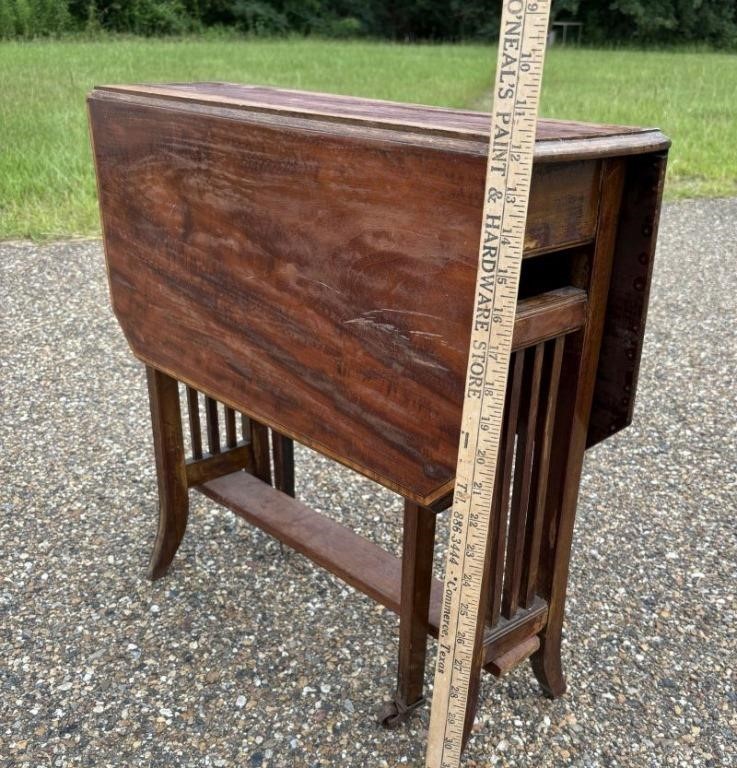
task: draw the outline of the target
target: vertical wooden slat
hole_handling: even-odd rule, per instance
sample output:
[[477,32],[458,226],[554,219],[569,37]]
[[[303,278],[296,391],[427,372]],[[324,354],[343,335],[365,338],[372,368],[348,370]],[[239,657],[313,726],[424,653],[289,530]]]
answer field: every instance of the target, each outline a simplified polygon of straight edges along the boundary
[[522,602],[525,607],[529,607],[535,598],[543,521],[553,434],[558,395],[561,367],[565,342],[565,337],[560,337],[548,343],[549,351],[543,379],[544,393],[540,394],[544,405],[539,417],[535,442],[534,476],[531,496],[532,512],[528,517],[527,536],[525,548]]
[[272,435],[274,470],[274,484],[277,489],[292,497],[295,497],[294,456],[294,444],[292,439],[272,430]]
[[250,444],[251,440],[251,430],[250,421],[249,417],[244,414],[241,414],[241,433],[243,441]]
[[532,366],[528,368],[524,386],[524,404],[519,421],[519,428],[508,539],[503,593],[502,610],[504,616],[511,618],[519,607],[525,537],[525,528],[530,496],[537,415],[544,349],[544,342],[525,352],[527,356],[532,358]]
[[226,446],[229,448],[233,448],[237,445],[236,422],[235,411],[226,405],[224,408],[226,435]]
[[202,459],[202,449],[201,428],[199,408],[199,394],[197,390],[191,387],[187,386],[186,390],[187,398],[189,425],[192,450],[192,458],[197,459]]
[[205,408],[207,429],[208,445],[210,454],[216,454],[220,453],[220,440],[217,401],[207,396],[205,398]]
[[512,469],[520,401],[524,371],[524,351],[514,353],[510,366],[511,370],[507,390],[505,412],[506,414],[499,454],[500,462],[496,479],[491,520],[494,526],[491,530],[489,595],[488,620],[492,627],[499,618],[501,610],[502,585],[506,544],[507,522]]
[[267,483],[271,484],[271,470],[269,452],[269,441],[268,428],[264,425],[251,419],[250,423],[251,441],[253,447],[255,467],[254,475]]

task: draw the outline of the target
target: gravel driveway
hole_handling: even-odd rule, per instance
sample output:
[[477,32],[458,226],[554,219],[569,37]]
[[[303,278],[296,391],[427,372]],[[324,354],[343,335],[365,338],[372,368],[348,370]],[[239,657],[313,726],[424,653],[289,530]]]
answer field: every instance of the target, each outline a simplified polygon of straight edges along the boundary
[[[143,370],[130,354],[109,309],[100,243],[67,242],[48,245],[0,243],[0,385],[0,766],[385,766],[422,764],[429,707],[397,733],[384,731],[373,722],[377,706],[393,688],[397,618],[197,495],[185,540],[169,576],[153,585],[144,576],[156,525],[155,481]],[[467,766],[737,766],[737,199],[669,204],[664,215],[635,425],[588,454],[577,523],[564,655],[570,691],[556,703],[543,699],[526,664],[498,683],[486,677],[476,733],[467,750]],[[394,496],[306,451],[299,451],[298,492],[308,501],[397,552],[401,506]]]

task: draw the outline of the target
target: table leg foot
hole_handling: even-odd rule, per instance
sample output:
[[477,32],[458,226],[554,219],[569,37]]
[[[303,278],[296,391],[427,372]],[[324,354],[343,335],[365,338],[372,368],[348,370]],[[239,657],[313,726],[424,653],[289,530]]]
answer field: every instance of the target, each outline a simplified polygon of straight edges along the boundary
[[541,635],[541,647],[531,658],[531,665],[536,678],[542,689],[545,696],[552,699],[558,698],[566,692],[566,681],[563,673],[560,646],[560,642],[556,642]]
[[187,506],[185,504],[183,509],[167,509],[163,508],[160,510],[159,527],[150,560],[148,573],[150,580],[156,580],[165,575],[181,543],[185,532],[188,514]]

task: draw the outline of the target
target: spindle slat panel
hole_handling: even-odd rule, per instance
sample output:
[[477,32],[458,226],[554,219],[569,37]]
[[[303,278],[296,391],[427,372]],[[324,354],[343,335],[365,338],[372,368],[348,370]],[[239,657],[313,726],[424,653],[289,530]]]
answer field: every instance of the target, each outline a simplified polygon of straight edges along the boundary
[[523,607],[528,607],[533,603],[536,593],[538,567],[548,476],[562,361],[565,342],[565,337],[560,337],[547,344],[546,367],[543,377],[543,385],[544,391],[541,395],[541,400],[544,404],[539,415],[535,443],[535,468],[531,498],[531,512],[528,516],[527,536],[525,550],[522,601]]
[[524,372],[524,350],[513,354],[506,401],[504,424],[499,456],[503,458],[503,465],[497,475],[498,480],[493,502],[494,507],[491,519],[497,526],[492,536],[490,587],[490,602],[488,612],[488,618],[492,627],[500,617],[501,605],[509,499],[516,438],[518,416]]
[[539,344],[525,352],[526,358],[526,374],[523,389],[523,404],[518,422],[518,436],[512,499],[510,514],[502,609],[505,618],[511,618],[519,607],[525,538],[525,527],[530,497],[537,416],[544,350],[544,344]]

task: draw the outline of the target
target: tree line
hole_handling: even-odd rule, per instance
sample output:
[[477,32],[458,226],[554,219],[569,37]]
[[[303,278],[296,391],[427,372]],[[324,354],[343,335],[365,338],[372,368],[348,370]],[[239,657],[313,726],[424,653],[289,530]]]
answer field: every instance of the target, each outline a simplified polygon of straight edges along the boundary
[[[404,41],[430,41],[495,40],[498,30],[501,0],[0,0],[0,38],[28,38],[75,33],[119,33],[141,35],[193,34],[212,28],[252,36],[309,35],[325,37],[363,37]],[[559,20],[576,20],[584,23],[583,40],[590,44],[613,44],[660,45],[698,43],[737,49],[737,0],[553,0],[553,16]]]

